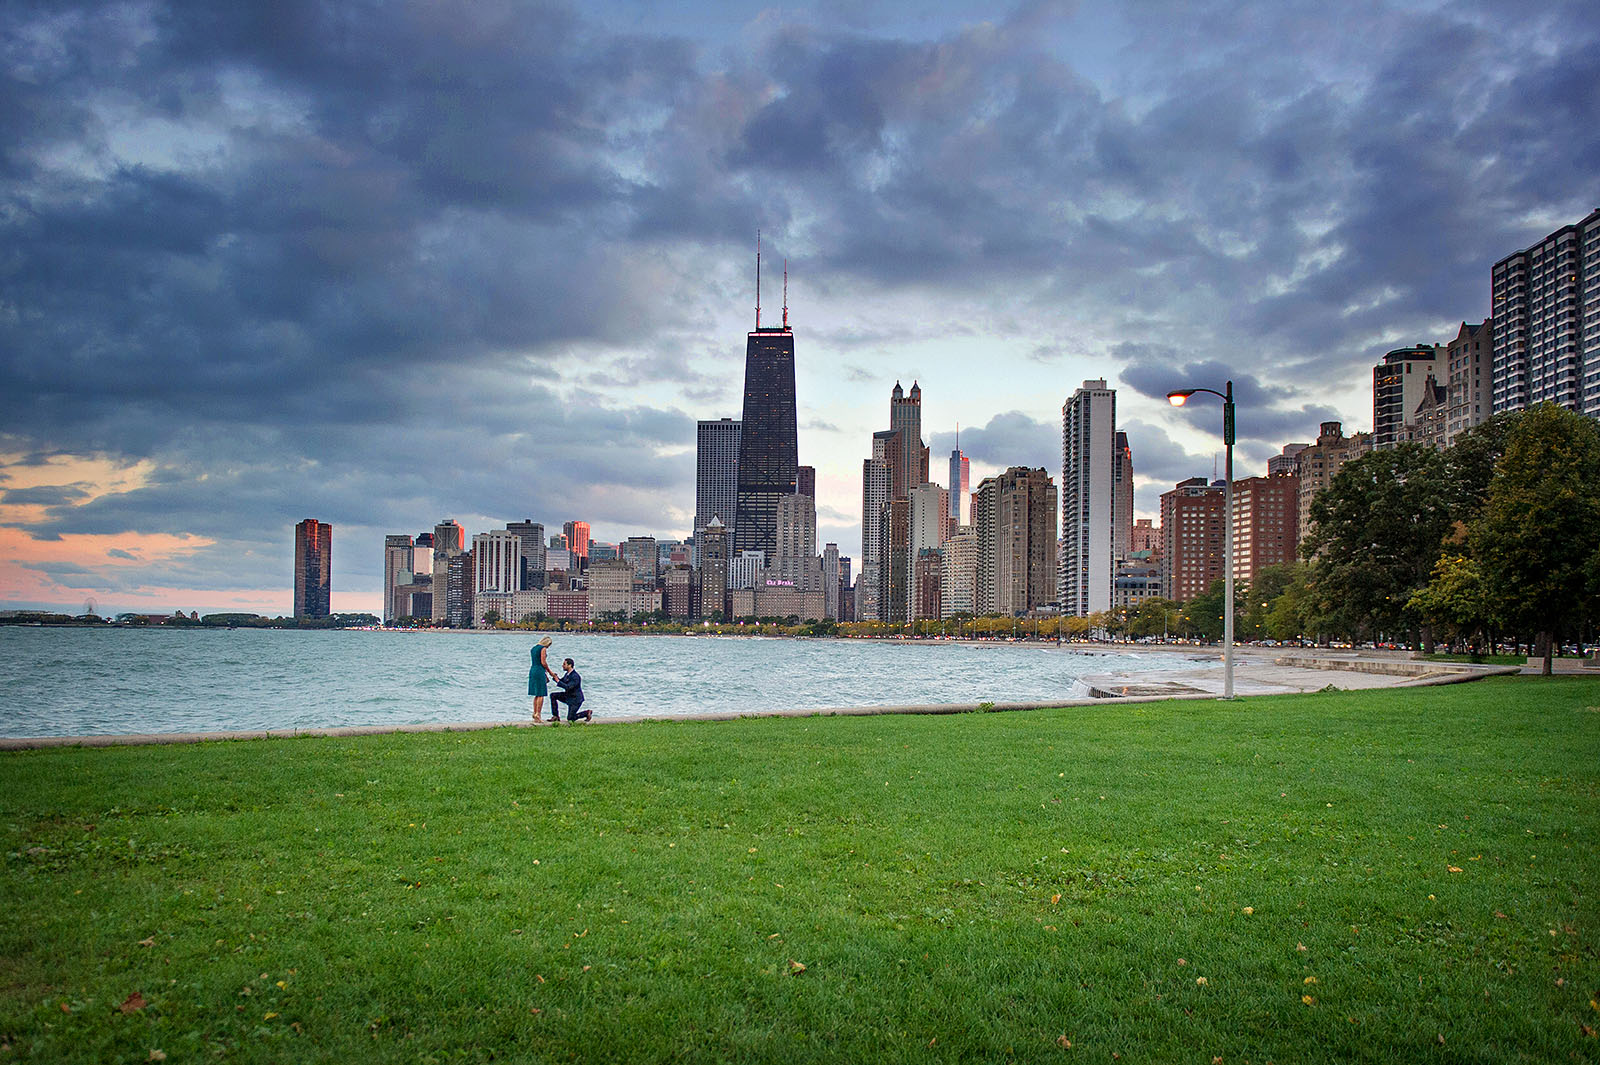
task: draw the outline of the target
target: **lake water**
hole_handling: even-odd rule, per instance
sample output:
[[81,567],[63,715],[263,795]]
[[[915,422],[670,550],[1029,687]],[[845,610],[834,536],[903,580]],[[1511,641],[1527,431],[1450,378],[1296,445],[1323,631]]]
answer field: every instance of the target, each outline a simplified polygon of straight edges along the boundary
[[[540,634],[385,631],[201,630],[40,628],[0,626],[0,736],[16,737],[303,728],[528,719],[528,652]],[[551,664],[571,655],[584,679],[587,707],[597,712],[667,718],[701,712],[1083,698],[1085,675],[1141,675],[1206,667],[1173,652],[1082,654],[1038,644],[707,638],[552,633]]]

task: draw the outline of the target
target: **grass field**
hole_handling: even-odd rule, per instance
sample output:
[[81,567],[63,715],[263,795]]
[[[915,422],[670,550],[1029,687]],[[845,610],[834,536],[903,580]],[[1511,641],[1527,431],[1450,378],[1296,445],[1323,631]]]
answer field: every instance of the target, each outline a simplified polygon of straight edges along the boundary
[[1599,1061],[1600,681],[1515,678],[1439,688],[935,717],[803,718],[25,752],[0,755],[0,1063],[8,1061],[1042,1061]]

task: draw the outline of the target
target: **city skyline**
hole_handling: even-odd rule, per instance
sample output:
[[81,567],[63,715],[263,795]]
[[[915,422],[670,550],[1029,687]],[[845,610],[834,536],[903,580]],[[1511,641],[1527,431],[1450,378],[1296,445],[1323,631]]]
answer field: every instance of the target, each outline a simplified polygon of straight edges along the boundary
[[[602,542],[691,532],[696,420],[739,416],[739,346],[754,300],[749,250],[756,229],[792,273],[800,456],[817,470],[817,542],[859,546],[861,442],[882,425],[881,396],[896,379],[922,383],[925,443],[943,466],[958,424],[975,484],[1014,465],[1058,469],[1060,406],[1082,379],[1106,378],[1135,456],[1137,515],[1155,517],[1161,491],[1212,468],[1215,411],[1171,412],[1160,398],[1169,387],[1236,382],[1241,477],[1327,420],[1372,429],[1371,370],[1389,350],[1448,341],[1490,313],[1490,269],[1600,205],[1600,62],[1593,6],[1553,6],[1531,21],[1493,8],[1371,5],[1336,31],[1311,7],[987,7],[803,6],[758,15],[701,6],[669,14],[624,3],[398,16],[361,34],[325,33],[316,13],[271,30],[228,8],[200,17],[161,2],[137,9],[86,6],[69,18],[7,9],[4,73],[30,106],[6,142],[4,234],[14,254],[0,273],[0,404],[0,606],[289,611],[293,522],[311,513],[339,530],[332,610],[381,612],[385,536],[453,514],[474,534],[530,514],[553,528],[580,514]],[[462,108],[441,110],[436,85],[460,85]]]

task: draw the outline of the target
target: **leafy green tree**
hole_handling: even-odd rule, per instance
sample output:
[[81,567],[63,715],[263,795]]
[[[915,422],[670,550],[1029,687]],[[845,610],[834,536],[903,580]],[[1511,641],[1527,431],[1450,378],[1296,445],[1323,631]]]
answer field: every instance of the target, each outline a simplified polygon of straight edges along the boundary
[[1510,432],[1523,412],[1507,412],[1495,416],[1461,434],[1444,454],[1450,471],[1452,495],[1451,506],[1453,517],[1465,526],[1471,526],[1480,519],[1487,501],[1491,482],[1497,465],[1505,451]]
[[1239,606],[1236,613],[1236,637],[1247,640],[1278,639],[1272,634],[1269,619],[1273,605],[1296,580],[1305,567],[1303,563],[1286,563],[1262,568],[1244,590],[1236,589]]
[[1161,597],[1152,597],[1141,602],[1131,621],[1129,628],[1130,634],[1136,638],[1154,637],[1163,635],[1178,636],[1186,635],[1182,606],[1174,601]]
[[1450,629],[1459,639],[1475,641],[1478,636],[1486,636],[1494,621],[1494,599],[1489,593],[1481,567],[1474,559],[1458,554],[1442,556],[1435,565],[1430,583],[1412,596],[1410,606],[1433,623]]
[[1549,402],[1525,410],[1508,433],[1505,450],[1495,469],[1482,519],[1474,530],[1473,548],[1497,611],[1521,631],[1537,633],[1544,652],[1543,673],[1551,673],[1553,648],[1557,636],[1591,611],[1594,605],[1593,558],[1600,549],[1600,431],[1593,420]]
[[1453,525],[1451,481],[1443,454],[1419,444],[1403,443],[1347,463],[1311,504],[1312,531],[1300,551],[1313,561],[1315,587],[1333,625],[1357,635],[1408,632],[1415,636],[1422,619],[1409,605],[1412,595],[1428,584],[1434,564]]

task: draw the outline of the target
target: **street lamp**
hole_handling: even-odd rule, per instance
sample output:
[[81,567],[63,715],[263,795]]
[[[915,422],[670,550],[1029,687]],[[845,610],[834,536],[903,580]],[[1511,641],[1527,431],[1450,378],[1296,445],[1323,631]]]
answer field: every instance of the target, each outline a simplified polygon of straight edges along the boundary
[[1235,441],[1235,410],[1231,379],[1226,384],[1224,393],[1206,387],[1172,391],[1167,394],[1168,401],[1175,407],[1182,407],[1190,397],[1199,393],[1207,393],[1223,399],[1223,435],[1225,447],[1224,558],[1225,605],[1224,626],[1225,699],[1234,698],[1234,663],[1233,646],[1234,624],[1234,579],[1232,494],[1233,490],[1232,465],[1233,446]]

